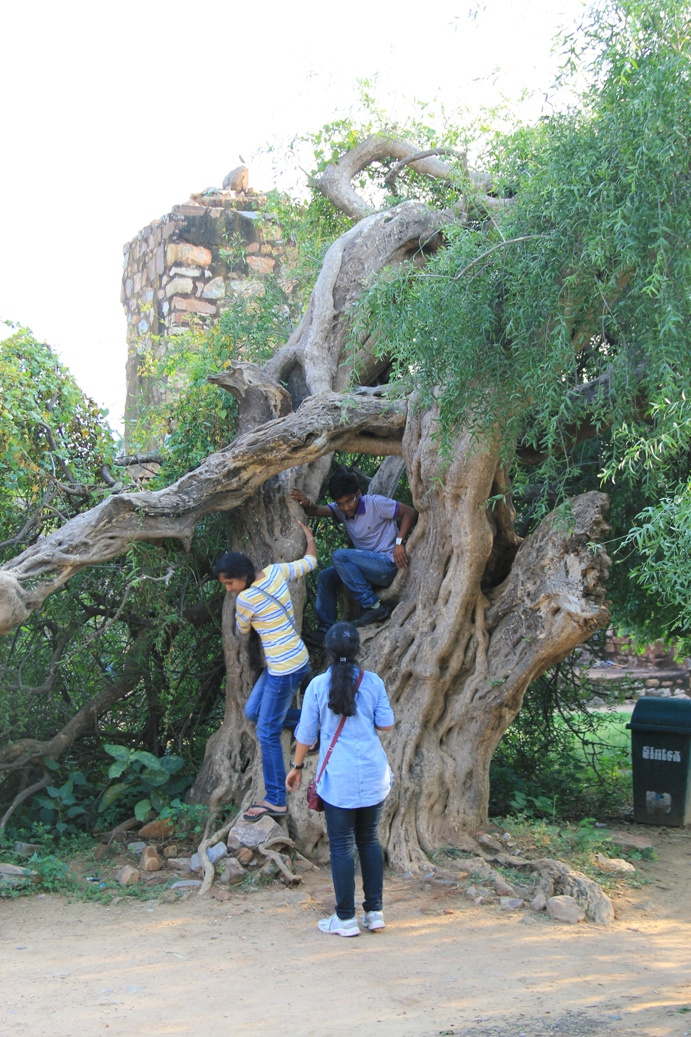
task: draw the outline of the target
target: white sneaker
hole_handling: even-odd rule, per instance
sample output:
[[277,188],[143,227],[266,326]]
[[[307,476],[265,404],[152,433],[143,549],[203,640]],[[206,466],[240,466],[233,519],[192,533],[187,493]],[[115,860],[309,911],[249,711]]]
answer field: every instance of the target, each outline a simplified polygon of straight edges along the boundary
[[385,927],[385,923],[382,911],[368,911],[363,915],[362,922],[363,926],[369,930],[374,931],[382,929]]
[[360,936],[360,930],[355,917],[344,920],[340,919],[336,913],[328,918],[323,919],[318,922],[318,927],[320,931],[346,937]]

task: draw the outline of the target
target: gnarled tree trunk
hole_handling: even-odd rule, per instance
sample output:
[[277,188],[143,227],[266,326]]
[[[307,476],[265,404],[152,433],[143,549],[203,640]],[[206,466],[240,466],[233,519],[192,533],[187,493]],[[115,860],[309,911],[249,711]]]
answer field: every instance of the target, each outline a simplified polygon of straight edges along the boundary
[[[396,714],[396,727],[382,737],[397,780],[385,810],[383,828],[389,862],[404,869],[424,862],[424,855],[476,828],[487,818],[490,763],[499,740],[519,710],[527,684],[608,621],[603,586],[609,559],[591,546],[605,533],[606,497],[595,492],[574,500],[570,514],[553,514],[522,544],[514,532],[510,495],[499,451],[500,430],[481,443],[460,428],[448,466],[443,466],[436,446],[437,414],[372,388],[385,374],[389,358],[378,357],[367,337],[347,364],[352,305],[384,266],[405,262],[424,263],[426,254],[441,244],[440,231],[450,219],[466,219],[465,205],[444,214],[418,203],[404,203],[380,214],[354,203],[348,179],[367,161],[386,153],[401,162],[415,162],[415,149],[379,139],[328,170],[322,185],[325,193],[361,220],[330,248],[302,323],[286,346],[261,370],[245,363],[211,378],[239,399],[239,438],[166,490],[113,497],[31,548],[0,569],[0,630],[8,631],[78,569],[123,552],[132,541],[177,537],[187,544],[197,521],[212,510],[234,509],[232,548],[246,551],[257,564],[299,557],[305,544],[296,522],[303,512],[287,495],[296,483],[316,499],[336,449],[403,457],[420,520],[409,541],[410,564],[385,594],[398,604],[387,623],[363,631],[362,663],[383,676]],[[234,633],[234,602],[229,596],[223,610],[223,635],[227,672],[225,713],[222,727],[212,736],[191,797],[218,807],[230,800],[244,806],[263,791],[255,737],[241,711],[254,678],[245,646]],[[324,838],[321,822],[298,797],[290,803],[291,834],[303,853],[318,853]],[[420,172],[444,176],[442,162],[419,160]],[[482,196],[474,202],[486,215],[500,204]],[[301,584],[293,592],[299,615],[303,604]],[[362,389],[350,387],[356,370]]]

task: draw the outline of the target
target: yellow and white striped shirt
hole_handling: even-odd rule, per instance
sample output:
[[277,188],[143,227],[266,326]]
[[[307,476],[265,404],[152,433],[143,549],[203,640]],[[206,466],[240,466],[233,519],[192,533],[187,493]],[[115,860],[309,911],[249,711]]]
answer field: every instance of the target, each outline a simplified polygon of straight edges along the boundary
[[[317,567],[317,558],[308,554],[293,563],[274,563],[264,568],[265,575],[237,595],[236,606],[236,627],[240,633],[247,634],[252,626],[260,636],[269,673],[278,675],[292,673],[304,667],[310,661],[306,647],[294,629],[295,620],[292,602],[286,580],[302,577]],[[269,598],[267,594],[281,602],[283,608]]]

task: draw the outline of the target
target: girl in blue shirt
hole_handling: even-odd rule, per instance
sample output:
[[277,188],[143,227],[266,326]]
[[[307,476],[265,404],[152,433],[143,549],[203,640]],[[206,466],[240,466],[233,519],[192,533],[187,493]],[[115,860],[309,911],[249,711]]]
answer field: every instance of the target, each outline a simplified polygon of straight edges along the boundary
[[356,662],[359,645],[358,631],[351,623],[337,623],[327,632],[325,646],[330,664],[326,672],[313,679],[305,691],[300,722],[295,731],[296,746],[294,763],[286,779],[286,787],[290,792],[299,790],[305,758],[310,747],[320,734],[320,757],[317,774],[342,717],[346,719],[327,766],[320,778],[318,791],[323,801],[330,847],[331,867],[336,897],[336,914],[319,922],[320,931],[344,936],[357,936],[360,932],[355,915],[354,850],[357,845],[361,867],[364,895],[362,924],[372,932],[384,928],[382,909],[383,862],[378,830],[383,804],[391,786],[391,772],[377,731],[393,728],[394,716],[381,678],[373,672],[360,670]]

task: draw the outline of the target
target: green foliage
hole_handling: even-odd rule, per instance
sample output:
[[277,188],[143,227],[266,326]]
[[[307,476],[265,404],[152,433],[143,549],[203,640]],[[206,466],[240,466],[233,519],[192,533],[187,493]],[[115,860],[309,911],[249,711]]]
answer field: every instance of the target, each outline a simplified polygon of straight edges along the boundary
[[625,544],[633,544],[642,558],[641,563],[632,570],[632,574],[646,591],[669,605],[674,612],[670,624],[670,633],[675,638],[678,654],[683,655],[691,653],[691,596],[688,591],[691,586],[691,482],[672,497],[664,497],[655,504],[643,510],[637,517],[637,524],[626,537]]
[[203,832],[208,813],[208,808],[201,804],[188,804],[176,797],[160,811],[159,818],[169,820],[173,826],[173,837],[193,841],[197,845]]
[[571,658],[533,681],[526,693],[522,709],[502,740],[493,759],[490,772],[490,814],[504,815],[513,812],[531,818],[548,818],[554,821],[587,815],[592,812],[619,815],[629,809],[631,794],[629,738],[623,728],[626,717],[606,712],[594,712],[588,708],[592,693],[589,683]]
[[[12,832],[35,824],[58,825],[61,832],[90,830],[98,819],[98,801],[106,782],[104,744],[121,744],[127,752],[141,750],[159,758],[174,755],[185,757],[184,783],[179,787],[164,786],[165,802],[186,788],[201,762],[207,738],[222,719],[225,671],[220,636],[221,591],[210,575],[210,561],[225,547],[227,533],[222,517],[214,516],[202,523],[189,554],[183,554],[177,545],[158,547],[143,544],[112,563],[84,570],[48,599],[11,637],[0,639],[0,738],[4,745],[25,739],[49,740],[79,711],[112,686],[122,686],[122,700],[113,703],[61,759],[51,784],[59,795],[44,791],[21,805],[9,821]],[[109,805],[107,819],[115,823],[131,815],[134,804],[147,797],[146,787],[128,789]],[[0,777],[1,814],[20,789],[20,772],[10,771]],[[41,776],[32,764],[25,775],[27,784]],[[125,783],[134,785],[134,771]],[[71,794],[77,802],[65,802]]]
[[184,759],[175,755],[169,755],[158,758],[145,750],[129,749],[122,745],[107,744],[102,748],[115,759],[108,769],[108,779],[125,779],[108,786],[101,797],[99,812],[105,811],[118,800],[125,799],[129,803],[134,802],[132,809],[133,814],[142,824],[147,822],[151,817],[170,805],[171,797],[175,797],[189,786],[189,778],[178,773],[184,767]]
[[[691,314],[691,250],[691,191],[686,161],[691,145],[691,109],[687,103],[691,70],[691,5],[683,0],[661,6],[653,0],[603,0],[588,12],[580,32],[565,41],[562,85],[575,77],[590,84],[573,107],[489,141],[484,156],[499,203],[491,213],[471,191],[465,195],[470,217],[467,226],[448,229],[446,245],[421,269],[405,267],[375,284],[361,303],[355,330],[376,329],[380,353],[391,357],[402,391],[415,387],[422,405],[439,400],[439,441],[448,450],[461,425],[479,437],[501,434],[520,512],[531,512],[526,530],[557,502],[584,488],[602,486],[614,496],[622,492],[656,511],[645,511],[646,533],[630,535],[620,576],[635,568],[646,606],[658,595],[656,636],[669,631],[670,606],[687,632],[687,613],[680,607],[681,589],[691,575],[687,546],[682,542],[667,554],[682,568],[667,592],[665,570],[652,571],[676,525],[684,525],[688,472],[678,472],[691,447],[691,351],[687,345]],[[655,509],[661,489],[669,503]],[[581,431],[590,438],[590,445],[579,443]],[[625,538],[631,524],[616,531]],[[587,381],[596,387],[583,393]]]
[[46,344],[38,342],[26,328],[19,328],[0,344],[0,480],[4,489],[0,499],[0,556],[0,562],[33,541],[38,534],[51,532],[82,507],[97,503],[103,482],[100,472],[101,466],[111,461],[115,451],[115,441],[105,419],[107,412],[100,409],[81,391],[68,371]]
[[[55,833],[59,839],[66,835],[76,835],[80,830],[79,822],[87,811],[84,802],[89,783],[81,771],[73,770],[67,780],[58,786],[52,784],[47,786],[44,793],[37,794],[33,799],[32,807],[37,808],[41,827]],[[59,768],[54,760],[45,760],[46,765],[56,772]]]

